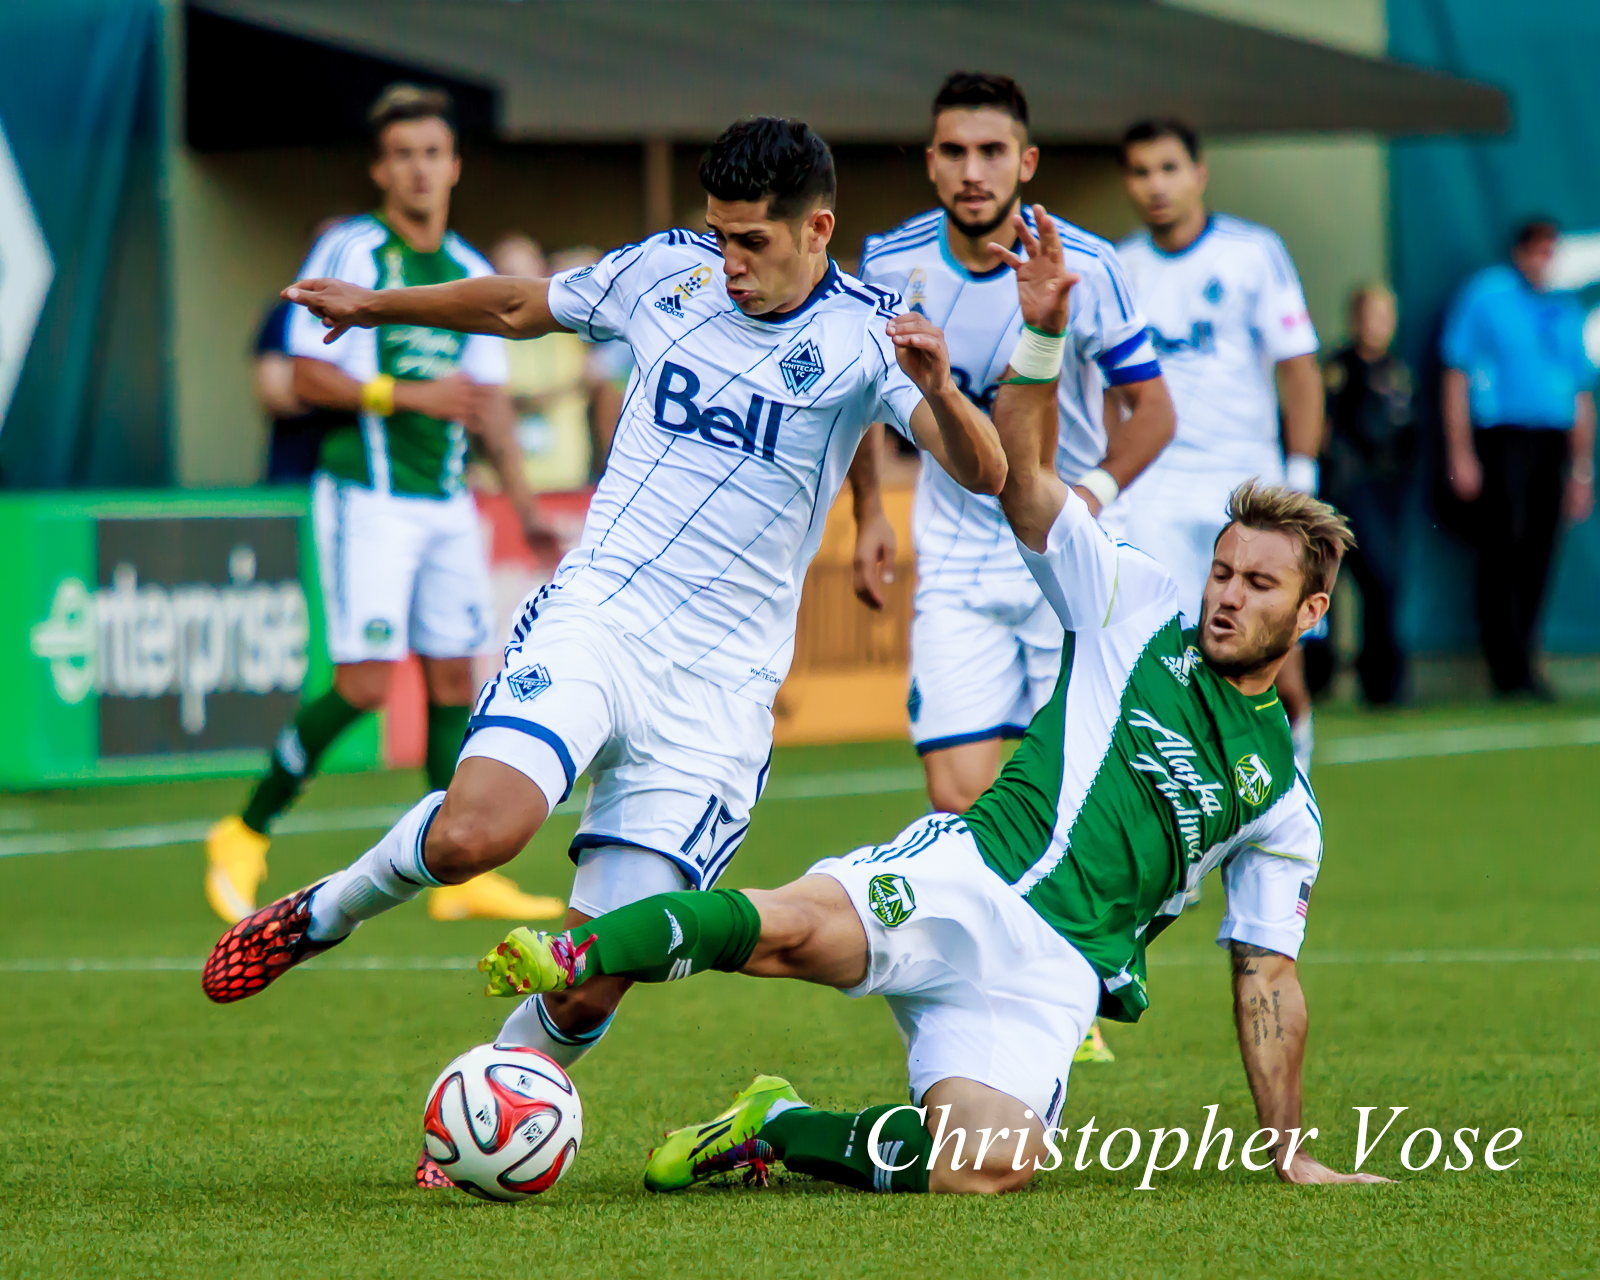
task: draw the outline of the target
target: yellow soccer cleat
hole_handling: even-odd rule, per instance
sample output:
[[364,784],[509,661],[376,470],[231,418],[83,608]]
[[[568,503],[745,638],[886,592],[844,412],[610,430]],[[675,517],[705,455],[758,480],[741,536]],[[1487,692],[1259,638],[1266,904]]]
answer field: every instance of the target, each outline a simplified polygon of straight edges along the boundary
[[249,828],[238,815],[223,818],[207,832],[206,845],[208,865],[205,886],[207,900],[217,915],[229,924],[236,924],[256,910],[257,891],[266,873],[266,853],[270,842],[268,837]]
[[1092,1023],[1088,1034],[1074,1054],[1074,1063],[1110,1063],[1115,1061],[1115,1054],[1104,1041],[1097,1020]]
[[435,920],[452,921],[484,919],[537,920],[558,918],[564,915],[567,905],[557,897],[524,894],[508,877],[490,871],[459,885],[442,886],[430,890],[427,913]]

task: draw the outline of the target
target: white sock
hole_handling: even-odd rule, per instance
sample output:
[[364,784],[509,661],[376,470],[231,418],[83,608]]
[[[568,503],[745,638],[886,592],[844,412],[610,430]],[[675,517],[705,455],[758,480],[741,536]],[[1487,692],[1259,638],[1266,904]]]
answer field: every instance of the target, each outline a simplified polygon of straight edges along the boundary
[[580,1033],[569,1033],[558,1028],[544,1006],[542,996],[536,994],[518,1006],[505,1022],[495,1042],[533,1048],[545,1054],[565,1069],[569,1069],[595,1046],[607,1032],[614,1018],[614,1013],[592,1030]]
[[410,810],[390,832],[349,867],[326,880],[313,896],[308,936],[315,942],[331,941],[348,935],[359,923],[416,897],[424,888],[438,886],[422,859],[426,833],[445,796],[444,791],[432,792]]
[[1301,718],[1291,724],[1294,759],[1300,771],[1308,776],[1311,770],[1314,742],[1313,713],[1308,710]]

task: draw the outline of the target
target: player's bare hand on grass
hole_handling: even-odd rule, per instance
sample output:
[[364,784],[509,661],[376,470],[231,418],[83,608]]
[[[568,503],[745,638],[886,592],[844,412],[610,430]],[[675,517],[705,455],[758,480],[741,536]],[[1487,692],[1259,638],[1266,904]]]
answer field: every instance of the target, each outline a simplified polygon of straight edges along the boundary
[[894,565],[897,552],[897,540],[892,524],[880,509],[859,519],[853,562],[853,589],[857,598],[870,609],[881,612],[885,603],[885,585],[895,582]]
[[332,343],[351,327],[370,327],[361,317],[364,306],[376,295],[376,291],[330,278],[314,278],[298,281],[281,292],[281,297],[291,302],[304,306],[322,321],[329,331],[324,338],[324,343]]
[[1303,1151],[1296,1151],[1288,1167],[1277,1165],[1277,1176],[1284,1182],[1300,1185],[1360,1184],[1390,1183],[1392,1180],[1370,1173],[1343,1173],[1324,1165]]
[[1026,256],[1020,256],[1008,248],[992,242],[988,247],[1006,262],[1015,271],[1020,306],[1024,321],[1034,328],[1049,334],[1064,334],[1068,322],[1070,290],[1081,278],[1066,268],[1059,232],[1043,206],[1037,204],[1032,207],[1039,233],[1035,235],[1020,214],[1013,215],[1012,223]]
[[885,328],[895,346],[898,363],[906,374],[926,396],[934,396],[944,391],[951,379],[951,366],[948,351],[942,330],[918,312],[908,312],[891,320]]

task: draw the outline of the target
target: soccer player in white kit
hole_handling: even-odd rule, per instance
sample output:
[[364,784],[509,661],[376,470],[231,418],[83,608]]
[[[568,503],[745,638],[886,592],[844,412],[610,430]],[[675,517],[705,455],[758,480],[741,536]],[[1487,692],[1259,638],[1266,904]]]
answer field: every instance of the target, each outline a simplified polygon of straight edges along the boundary
[[[930,800],[937,811],[963,813],[999,773],[1001,738],[1018,737],[1054,687],[1063,639],[1062,628],[1024,564],[997,500],[965,490],[924,453],[913,512],[918,577],[912,633],[912,678],[908,703],[911,735],[925,767]],[[1032,228],[1032,208],[1021,203],[1021,185],[1035,174],[1039,149],[1029,144],[1027,100],[1013,79],[960,72],[948,78],[935,97],[927,167],[941,206],[867,240],[860,269],[863,280],[894,291],[944,330],[955,379],[980,407],[992,405],[1009,354],[1024,329],[1012,271],[988,245],[996,234],[1009,244],[1014,214]],[[1173,410],[1131,289],[1111,244],[1055,217],[1069,272],[1073,272],[1069,350],[1059,395],[1061,426],[1055,466],[1066,481],[1089,484],[1108,506],[1101,520],[1114,521],[1124,507],[1114,497],[1152,461],[1172,435]],[[863,450],[851,472],[858,502],[858,562],[873,566],[891,558],[879,548],[892,534],[878,512],[872,454]],[[1126,420],[1104,425],[1102,397],[1106,385],[1119,387],[1132,411]]]
[[[1197,622],[1202,588],[1211,571],[1215,538],[1226,522],[1227,495],[1251,476],[1315,495],[1324,405],[1315,334],[1294,264],[1277,234],[1264,227],[1208,210],[1205,201],[1207,171],[1195,131],[1175,119],[1136,123],[1123,137],[1122,156],[1127,189],[1146,227],[1117,248],[1144,313],[1177,411],[1177,432],[1171,445],[1128,493],[1129,510],[1123,536],[1165,566],[1177,581],[1187,626]],[[1297,763],[1309,771],[1311,751],[1311,707],[1298,648],[1276,683],[1294,732]]]
[[[1019,554],[997,499],[966,491],[925,453],[912,512],[917,571],[907,708],[912,739],[924,766],[930,803],[936,812],[964,813],[999,774],[1002,738],[1018,738],[1055,688],[1064,630]],[[1022,203],[1021,188],[1035,173],[1040,153],[1029,141],[1027,97],[1010,77],[959,72],[947,79],[934,97],[927,164],[940,206],[865,242],[861,279],[894,291],[944,330],[955,378],[969,397],[987,410],[1023,326],[1013,271],[988,245],[994,235],[1011,244],[1010,220],[1018,214],[1033,229],[1033,208]],[[1092,486],[1110,528],[1121,513],[1118,490],[1139,475],[1173,435],[1173,410],[1131,289],[1110,244],[1054,217],[1068,269],[1078,278],[1071,291],[1068,352],[1058,394],[1060,421],[1055,468],[1067,482]],[[881,514],[872,449],[863,449],[851,471],[858,525],[858,594],[872,608],[878,598],[873,569],[893,561],[892,531]],[[1128,419],[1105,425],[1103,395],[1106,385],[1121,388]],[[1097,1027],[1083,1048],[1085,1060],[1111,1060]]]
[[[329,280],[304,281],[285,292],[340,333],[352,326],[405,323],[526,338],[561,329],[631,344],[636,365],[611,453],[578,544],[513,625],[502,674],[479,695],[458,767],[447,791],[432,793],[352,867],[254,914],[219,941],[202,984],[214,1001],[239,1000],[430,884],[457,882],[513,859],[587,769],[593,781],[572,854],[577,864],[568,923],[578,923],[659,891],[712,888],[741,842],[770,763],[773,700],[791,662],[800,589],[830,506],[870,425],[886,421],[912,436],[966,486],[993,495],[1004,483],[1005,459],[990,419],[958,389],[938,328],[887,293],[841,272],[828,255],[836,177],[828,146],[802,123],[763,117],[734,125],[708,150],[701,169],[710,235],[670,230],[548,280],[484,279],[376,292]],[[601,1037],[628,981],[530,1000],[511,1015],[500,1037],[571,1064]]]

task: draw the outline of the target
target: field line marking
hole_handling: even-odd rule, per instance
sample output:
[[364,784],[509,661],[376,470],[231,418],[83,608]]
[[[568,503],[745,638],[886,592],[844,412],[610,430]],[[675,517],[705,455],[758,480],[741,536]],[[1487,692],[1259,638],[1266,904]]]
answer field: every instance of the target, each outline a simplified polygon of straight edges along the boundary
[[[1600,717],[1529,724],[1398,732],[1329,739],[1316,752],[1317,767],[1569,746],[1600,745]],[[210,819],[122,828],[94,828],[0,837],[0,857],[155,848],[202,841],[212,823]],[[909,766],[794,775],[773,779],[762,798],[783,801],[921,792],[925,777],[919,767]],[[410,806],[393,805],[342,809],[305,810],[288,814],[275,828],[277,836],[388,829]],[[576,796],[557,807],[557,813],[581,812],[583,799]]]
[[[1600,962],[1600,946],[1562,949],[1442,949],[1381,952],[1312,952],[1301,957],[1302,964],[1367,965],[1385,966],[1419,964],[1536,964]],[[0,960],[0,974],[27,974],[200,972],[204,957],[42,957]],[[476,969],[476,956],[365,956],[345,958],[329,957],[308,962],[313,969],[364,972],[462,972]],[[1213,953],[1180,951],[1164,955],[1154,951],[1149,958],[1152,967],[1194,967],[1220,965],[1225,957],[1220,949]]]

